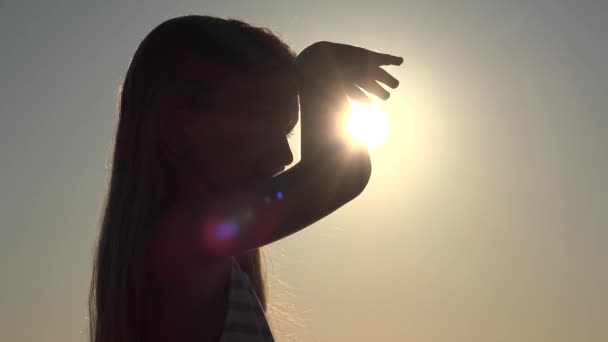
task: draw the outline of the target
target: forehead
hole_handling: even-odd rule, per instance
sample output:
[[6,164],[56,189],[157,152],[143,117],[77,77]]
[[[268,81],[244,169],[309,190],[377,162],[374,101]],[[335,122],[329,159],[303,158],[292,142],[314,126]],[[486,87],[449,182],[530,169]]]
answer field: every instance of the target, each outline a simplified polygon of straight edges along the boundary
[[198,57],[189,57],[179,66],[179,77],[186,80],[204,83],[215,101],[219,102],[222,106],[236,110],[249,112],[253,114],[279,118],[283,121],[288,121],[291,126],[296,125],[298,114],[298,105],[297,90],[293,76],[289,71],[260,72],[252,73],[240,72],[231,67],[211,62]]

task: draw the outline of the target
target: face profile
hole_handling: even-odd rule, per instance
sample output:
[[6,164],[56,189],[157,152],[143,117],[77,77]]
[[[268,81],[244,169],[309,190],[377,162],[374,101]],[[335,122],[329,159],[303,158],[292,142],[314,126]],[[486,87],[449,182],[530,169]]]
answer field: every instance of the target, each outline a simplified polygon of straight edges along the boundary
[[195,56],[180,66],[177,83],[179,90],[174,92],[164,113],[166,124],[161,126],[165,138],[163,143],[168,145],[178,168],[191,184],[204,182],[206,187],[223,189],[274,176],[294,161],[287,137],[297,123],[299,107],[297,93],[292,74],[287,71],[279,71],[272,73],[243,73],[233,69]]

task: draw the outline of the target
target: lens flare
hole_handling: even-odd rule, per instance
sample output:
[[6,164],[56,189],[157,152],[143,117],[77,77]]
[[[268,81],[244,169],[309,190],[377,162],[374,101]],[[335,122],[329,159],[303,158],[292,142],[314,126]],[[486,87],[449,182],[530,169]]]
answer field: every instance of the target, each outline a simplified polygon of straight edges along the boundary
[[374,104],[365,105],[357,102],[351,101],[351,110],[346,119],[345,128],[348,135],[354,142],[366,144],[370,150],[376,149],[384,143],[389,133],[389,123],[386,114]]
[[225,222],[223,222],[217,226],[216,231],[216,236],[218,240],[224,241],[235,238],[239,231],[239,227],[236,221],[237,220],[229,220]]

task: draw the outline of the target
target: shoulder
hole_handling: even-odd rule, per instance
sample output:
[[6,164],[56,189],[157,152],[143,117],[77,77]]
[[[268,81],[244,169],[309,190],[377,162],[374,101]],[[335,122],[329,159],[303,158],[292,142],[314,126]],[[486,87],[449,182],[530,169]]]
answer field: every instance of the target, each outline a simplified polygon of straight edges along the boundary
[[233,268],[226,318],[222,335],[221,342],[244,341],[262,341],[267,342],[274,341],[273,336],[263,309],[261,304],[258,299],[246,273],[240,267],[237,260],[233,259]]

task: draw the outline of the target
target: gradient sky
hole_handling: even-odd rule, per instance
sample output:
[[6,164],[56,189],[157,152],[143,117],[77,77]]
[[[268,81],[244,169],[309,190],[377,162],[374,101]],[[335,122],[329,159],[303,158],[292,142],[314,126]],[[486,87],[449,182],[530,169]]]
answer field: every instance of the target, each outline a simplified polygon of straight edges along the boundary
[[297,52],[319,39],[341,42],[404,56],[404,66],[389,68],[402,82],[387,103],[379,103],[392,121],[390,141],[374,154],[374,174],[364,194],[321,222],[270,246],[271,298],[285,341],[438,341],[467,342],[608,341],[608,84],[608,3],[601,1],[334,1],[207,1],[21,1],[0,4],[0,87],[1,138],[0,217],[0,341],[85,341],[86,305],[93,247],[97,234],[116,115],[117,88],[140,40],[164,19],[192,13],[238,18],[277,30]]

